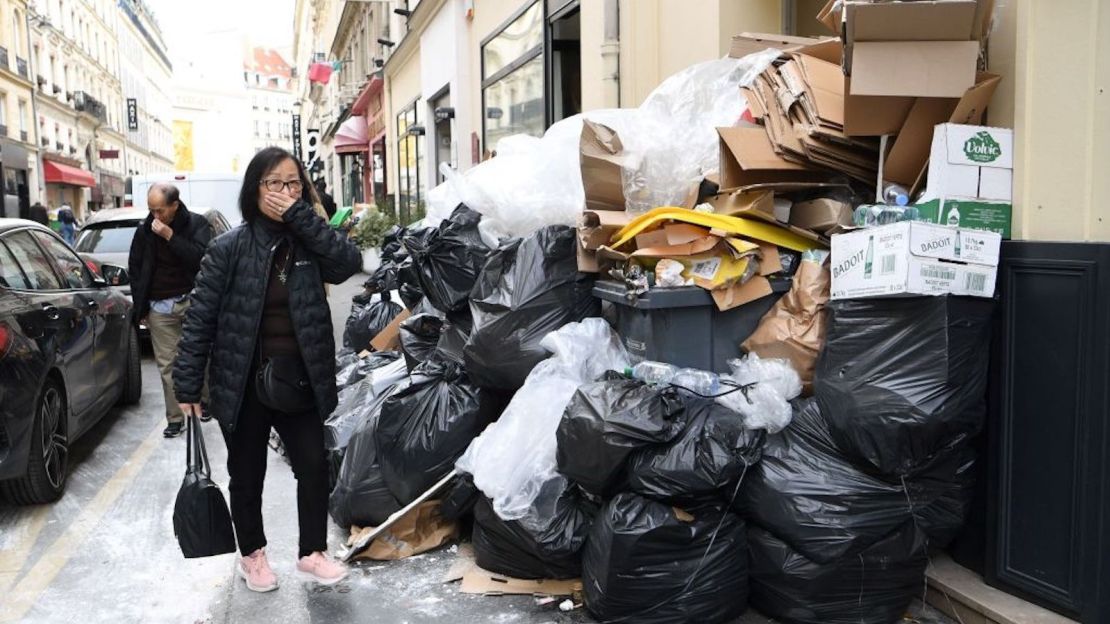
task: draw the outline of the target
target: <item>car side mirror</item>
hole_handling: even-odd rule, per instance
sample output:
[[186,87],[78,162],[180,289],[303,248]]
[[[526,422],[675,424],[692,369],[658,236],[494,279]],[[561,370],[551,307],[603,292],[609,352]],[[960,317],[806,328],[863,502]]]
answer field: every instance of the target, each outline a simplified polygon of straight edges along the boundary
[[101,272],[108,285],[115,286],[122,286],[130,284],[130,277],[126,269],[113,265],[105,264],[101,266]]

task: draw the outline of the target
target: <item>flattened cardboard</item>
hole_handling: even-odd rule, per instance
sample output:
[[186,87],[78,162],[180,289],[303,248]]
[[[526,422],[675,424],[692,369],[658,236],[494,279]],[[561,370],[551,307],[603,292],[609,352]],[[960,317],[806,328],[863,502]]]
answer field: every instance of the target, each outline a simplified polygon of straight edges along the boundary
[[714,249],[723,239],[716,236],[706,236],[691,242],[679,245],[665,245],[641,248],[630,254],[630,257],[639,258],[673,258],[691,256],[706,253]]
[[903,184],[915,192],[927,168],[934,127],[938,124],[947,122],[960,124],[977,125],[982,122],[985,111],[1001,79],[998,75],[980,72],[977,77],[977,83],[965,92],[959,100],[936,98],[920,98],[915,101],[894,144],[886,158],[884,173],[885,179]]
[[773,202],[773,193],[765,191],[750,192],[743,190],[734,190],[720,193],[710,197],[705,201],[714,207],[714,213],[733,216],[756,216],[752,213],[759,213],[758,218],[767,218],[774,219]]
[[442,579],[442,583],[449,583],[460,581],[464,578],[466,572],[476,566],[476,555],[472,545],[468,543],[458,544],[457,557]]
[[817,16],[817,20],[826,26],[832,32],[838,35],[842,35],[843,23],[843,11],[839,9],[838,4],[842,0],[829,0],[827,4],[821,9]]
[[711,295],[719,311],[727,311],[767,296],[773,294],[773,289],[769,281],[764,276],[756,275],[743,284],[737,284],[724,288],[711,291]]
[[852,224],[853,211],[851,204],[828,198],[820,198],[794,204],[791,211],[790,224],[802,228],[824,233],[838,225],[846,226]]
[[726,189],[756,183],[797,181],[805,178],[806,173],[813,172],[810,168],[785,160],[775,152],[765,130],[758,128],[731,127],[718,129],[720,140],[720,165],[721,187]]
[[760,252],[759,275],[766,276],[781,272],[783,269],[780,253],[778,247],[767,243],[759,243]]
[[787,52],[820,42],[823,39],[807,37],[801,37],[769,33],[755,33],[745,32],[733,37],[728,57],[737,58],[742,58],[750,54],[761,52],[769,48],[774,48]]
[[582,583],[580,579],[562,580],[522,580],[492,573],[475,566],[464,574],[460,591],[467,594],[478,594],[488,596],[517,595],[530,595],[539,597],[550,596],[569,596],[582,591]]
[[896,96],[870,96],[852,95],[851,79],[846,79],[844,114],[844,130],[846,134],[856,136],[879,136],[899,133],[917,98]]
[[[437,500],[430,500],[416,507],[387,529],[385,533],[374,540],[366,550],[354,558],[384,561],[398,560],[423,553],[439,547],[458,537],[458,524],[444,519],[439,512],[441,502]],[[362,535],[373,530],[373,527],[362,528],[352,526],[348,546],[357,543]]]
[[662,228],[657,230],[649,231],[639,234],[634,238],[637,249],[646,249],[656,247],[665,247],[669,245],[667,234]]
[[612,129],[599,123],[584,120],[580,139],[580,165],[587,210],[624,210],[625,206],[621,173],[625,158],[623,154],[623,146],[617,133]]
[[411,316],[410,310],[403,309],[380,333],[371,340],[371,347],[376,351],[381,351],[398,350],[400,347],[400,340],[399,327],[402,322]]
[[666,234],[668,244],[673,245],[685,244],[706,236],[710,234],[709,229],[691,224],[683,223],[673,223],[665,226],[663,229]]
[[959,97],[975,84],[976,66],[980,47],[978,41],[899,41],[895,42],[855,42],[852,53],[851,95],[867,96]]

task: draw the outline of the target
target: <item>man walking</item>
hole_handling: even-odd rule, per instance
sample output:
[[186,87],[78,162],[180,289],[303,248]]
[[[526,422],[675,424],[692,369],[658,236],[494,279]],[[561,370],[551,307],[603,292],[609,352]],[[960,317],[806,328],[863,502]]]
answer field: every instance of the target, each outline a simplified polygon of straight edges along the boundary
[[201,262],[212,236],[211,225],[201,216],[190,213],[180,201],[178,188],[170,184],[161,183],[153,185],[148,194],[149,216],[140,223],[132,242],[129,259],[129,271],[132,277],[132,293],[136,322],[143,322],[149,328],[155,357],[161,375],[168,424],[163,433],[166,438],[177,437],[184,429],[184,415],[175,397],[172,376],[173,363],[176,357],[186,311],[189,305],[188,294],[192,291]]
[[45,206],[41,202],[37,202],[30,207],[29,214],[30,220],[34,221],[49,227],[49,215]]

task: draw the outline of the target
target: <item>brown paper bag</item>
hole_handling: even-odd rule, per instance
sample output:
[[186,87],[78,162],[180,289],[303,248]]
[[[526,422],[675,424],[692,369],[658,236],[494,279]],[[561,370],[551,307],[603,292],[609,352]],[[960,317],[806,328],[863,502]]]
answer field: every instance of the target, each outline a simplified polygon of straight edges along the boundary
[[[382,535],[376,538],[364,552],[356,556],[356,559],[366,559],[382,561],[397,560],[423,553],[437,548],[458,537],[458,527],[456,523],[445,519],[439,513],[440,501],[432,500],[419,505],[393,525]],[[363,533],[371,531],[373,527],[361,528],[356,526],[351,528],[351,536],[347,544],[355,544]]]
[[827,323],[826,307],[829,301],[831,277],[827,264],[819,266],[816,262],[803,261],[794,279],[791,290],[777,302],[763,318],[755,331],[741,346],[745,351],[757,354],[761,358],[775,358],[788,359],[800,376],[804,386],[803,396],[811,396],[816,360],[825,342]]

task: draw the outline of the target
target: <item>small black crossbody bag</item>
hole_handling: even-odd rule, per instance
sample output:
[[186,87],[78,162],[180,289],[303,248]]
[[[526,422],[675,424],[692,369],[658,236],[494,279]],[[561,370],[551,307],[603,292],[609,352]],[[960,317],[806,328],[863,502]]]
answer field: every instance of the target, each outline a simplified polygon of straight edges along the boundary
[[[266,358],[262,357],[261,337],[258,338],[259,367],[256,374],[255,385],[256,394],[260,402],[267,408],[288,413],[307,412],[315,407],[314,396],[307,369],[300,355],[273,355]],[[293,255],[290,249],[281,276],[283,283],[289,262]]]

